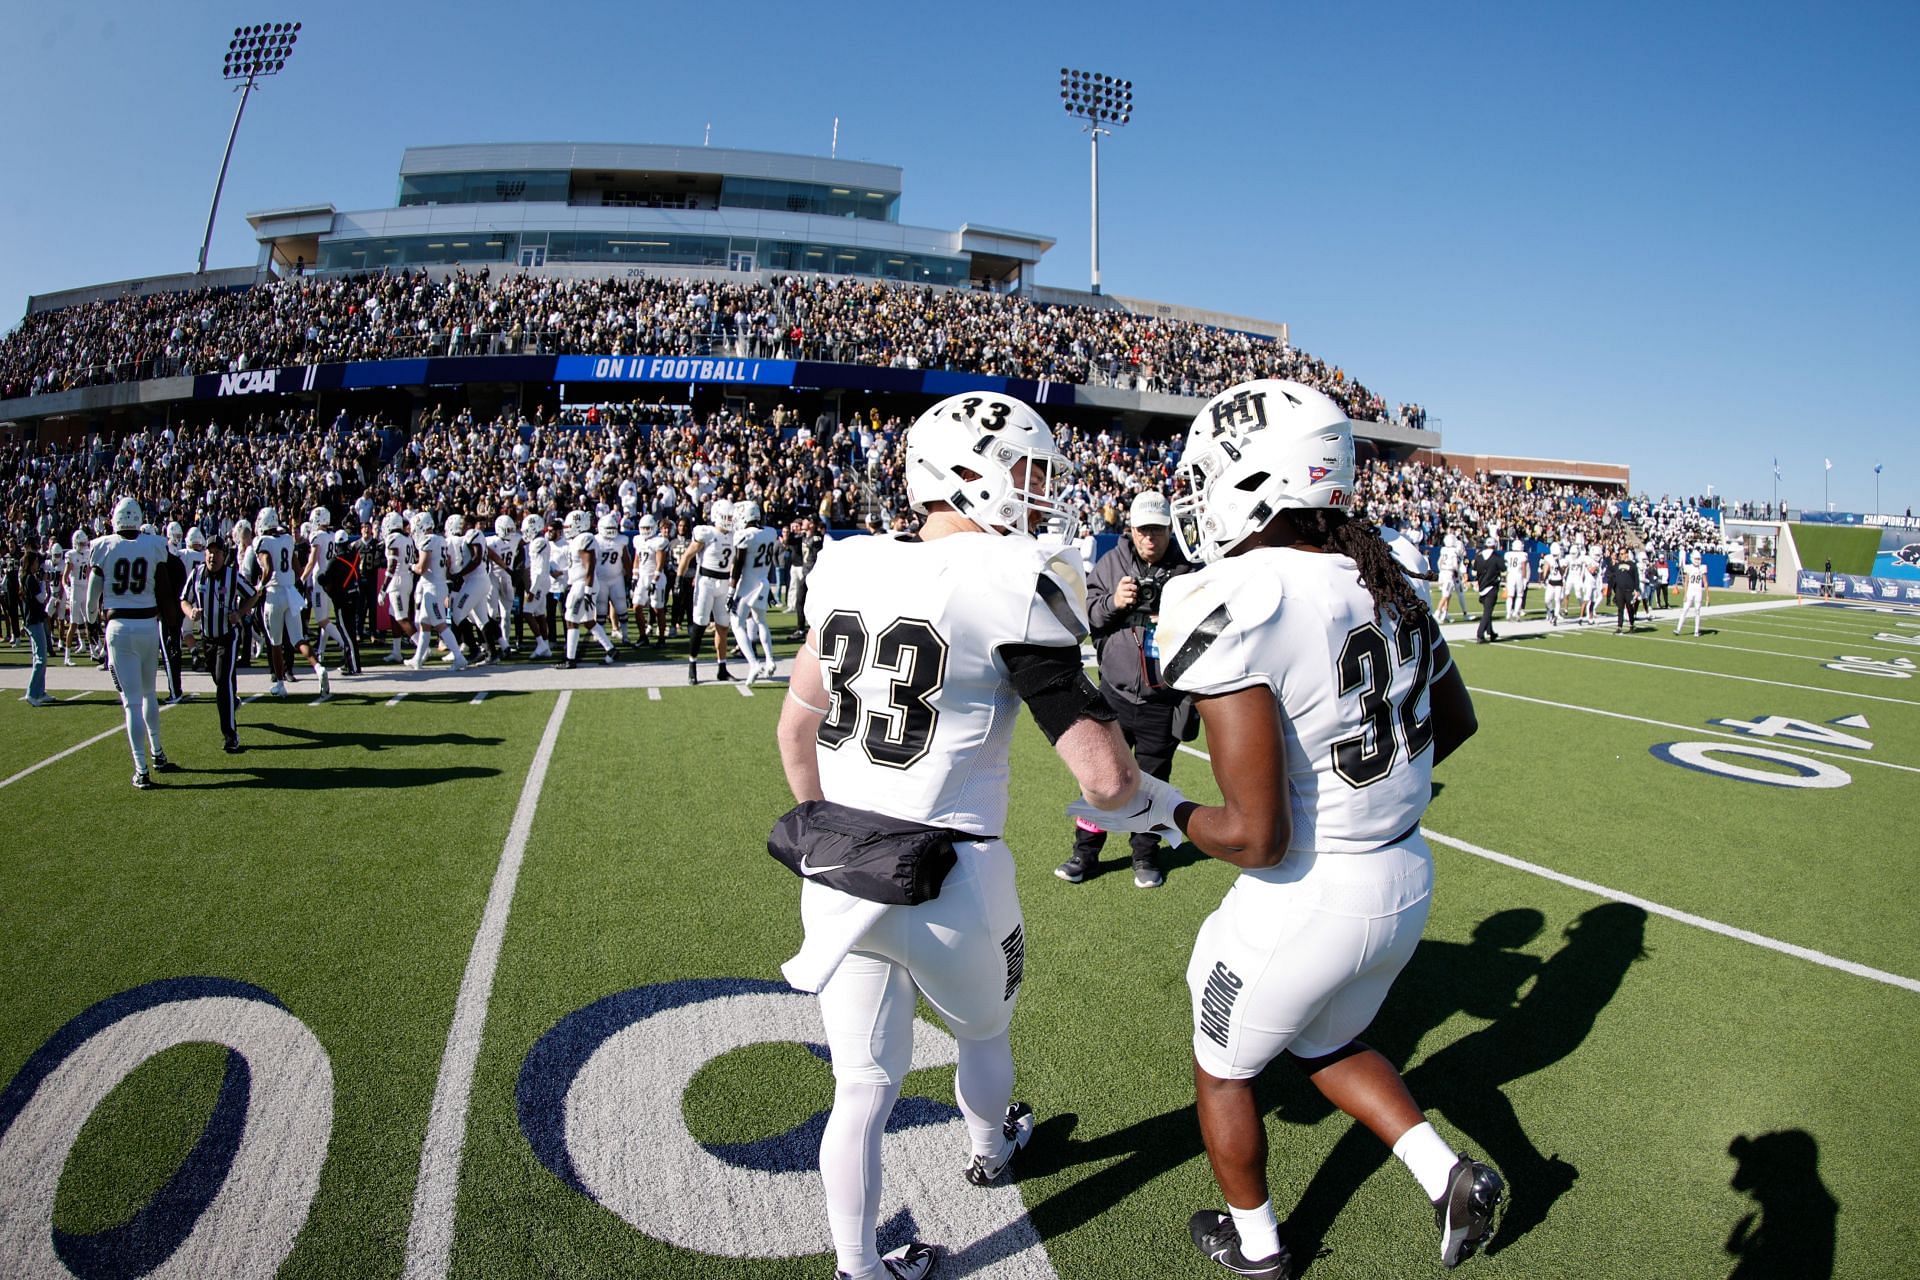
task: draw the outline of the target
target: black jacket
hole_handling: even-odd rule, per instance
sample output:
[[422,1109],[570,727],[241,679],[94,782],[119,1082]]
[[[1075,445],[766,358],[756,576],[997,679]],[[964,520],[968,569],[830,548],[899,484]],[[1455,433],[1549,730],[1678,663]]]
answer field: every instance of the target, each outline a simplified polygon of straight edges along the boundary
[[[1171,545],[1158,565],[1148,565],[1137,553],[1129,536],[1123,536],[1118,545],[1097,561],[1088,577],[1088,598],[1091,633],[1099,658],[1101,685],[1129,702],[1175,705],[1183,695],[1163,683],[1150,689],[1148,665],[1144,654],[1145,628],[1130,624],[1138,617],[1133,609],[1116,610],[1111,600],[1121,578],[1131,576],[1143,582],[1155,577],[1164,581],[1200,568],[1182,555],[1176,543]],[[1157,662],[1150,674],[1157,681],[1161,676]]]
[[1504,568],[1504,559],[1495,549],[1483,548],[1476,555],[1473,565],[1473,573],[1476,586],[1482,594],[1499,586]]

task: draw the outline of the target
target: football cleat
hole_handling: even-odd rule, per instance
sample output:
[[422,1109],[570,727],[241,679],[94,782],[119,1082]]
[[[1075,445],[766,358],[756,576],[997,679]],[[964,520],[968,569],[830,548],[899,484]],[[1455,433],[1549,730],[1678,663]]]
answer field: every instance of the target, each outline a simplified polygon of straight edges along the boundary
[[1444,1267],[1451,1269],[1480,1249],[1493,1234],[1495,1217],[1504,1191],[1504,1182],[1495,1170],[1461,1153],[1449,1175],[1446,1192],[1435,1203],[1435,1222],[1441,1233],[1441,1259]]
[[323,698],[330,696],[330,681],[328,669],[323,667],[318,670],[319,686],[319,696]]
[[286,696],[286,691],[285,684],[280,681],[275,681],[270,685],[269,693],[275,697],[282,697]]
[[1217,1210],[1201,1210],[1192,1215],[1189,1224],[1191,1238],[1199,1251],[1231,1273],[1239,1276],[1264,1278],[1268,1280],[1286,1280],[1290,1275],[1290,1256],[1283,1245],[1272,1257],[1251,1261],[1242,1252],[1237,1228],[1231,1215]]
[[155,753],[152,759],[152,771],[160,773],[175,773],[181,771],[181,767],[173,762],[162,753]]
[[147,772],[142,771],[132,774],[132,788],[144,790],[154,789],[155,785],[151,780]]
[[716,673],[716,679],[720,681],[732,682],[737,679],[725,665],[720,665]]
[[[894,1280],[923,1280],[932,1270],[936,1255],[933,1247],[916,1241],[899,1247],[882,1256],[880,1269],[875,1276]],[[848,1273],[835,1269],[836,1280],[850,1280]]]
[[692,685],[697,685],[699,681],[698,669],[697,662],[689,662],[688,669],[688,683]]
[[963,1172],[968,1181],[979,1186],[992,1186],[1009,1167],[1013,1159],[1030,1141],[1034,1128],[1034,1113],[1030,1105],[1024,1102],[1014,1102],[1008,1106],[1003,1123],[1003,1135],[1011,1144],[997,1162],[990,1163],[983,1157],[975,1154]]
[[616,664],[616,660],[613,651],[607,650],[602,653],[602,661],[604,666],[612,666]]

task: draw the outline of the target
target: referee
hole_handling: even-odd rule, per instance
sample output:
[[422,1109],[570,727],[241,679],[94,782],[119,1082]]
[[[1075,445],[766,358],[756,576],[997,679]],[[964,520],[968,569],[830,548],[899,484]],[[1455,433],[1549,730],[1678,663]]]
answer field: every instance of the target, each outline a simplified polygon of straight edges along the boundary
[[206,559],[191,572],[180,599],[187,616],[197,621],[212,657],[211,668],[225,751],[234,755],[242,750],[236,732],[236,672],[245,619],[257,601],[257,594],[232,563],[225,540],[216,538],[208,542]]

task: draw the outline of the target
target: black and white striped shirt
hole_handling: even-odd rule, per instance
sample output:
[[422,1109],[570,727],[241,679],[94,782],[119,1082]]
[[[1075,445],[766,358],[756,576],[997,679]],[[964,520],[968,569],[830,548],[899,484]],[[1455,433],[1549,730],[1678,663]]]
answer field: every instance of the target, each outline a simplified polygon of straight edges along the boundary
[[222,638],[230,631],[236,618],[245,614],[252,594],[231,563],[215,571],[204,562],[194,568],[180,597],[201,612],[200,624],[203,634],[212,639]]

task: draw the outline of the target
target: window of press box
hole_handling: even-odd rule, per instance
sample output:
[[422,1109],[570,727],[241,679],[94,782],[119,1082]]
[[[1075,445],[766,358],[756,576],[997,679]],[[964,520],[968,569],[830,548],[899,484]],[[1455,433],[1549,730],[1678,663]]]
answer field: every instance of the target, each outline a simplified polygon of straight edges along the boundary
[[402,207],[436,204],[465,204],[523,202],[567,202],[569,194],[569,173],[565,171],[483,171],[466,173],[403,175],[398,203]]

